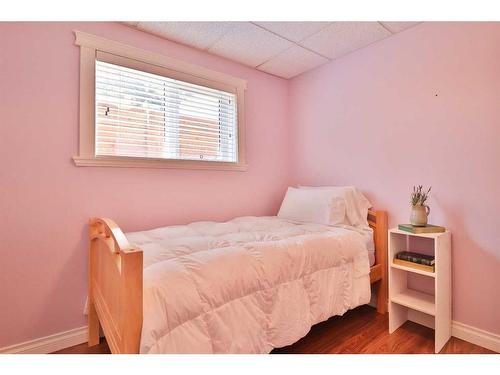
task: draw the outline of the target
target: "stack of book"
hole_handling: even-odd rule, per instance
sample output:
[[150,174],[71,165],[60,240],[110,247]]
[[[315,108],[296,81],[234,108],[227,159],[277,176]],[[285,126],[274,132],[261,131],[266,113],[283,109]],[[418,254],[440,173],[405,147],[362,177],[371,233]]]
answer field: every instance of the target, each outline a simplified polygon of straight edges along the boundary
[[434,225],[428,224],[424,226],[414,226],[410,224],[399,224],[397,229],[415,234],[428,233],[441,233],[446,231],[446,228],[441,226]]
[[435,259],[434,256],[425,255],[420,253],[405,251],[397,253],[395,258],[393,262],[400,265],[430,272],[434,272]]

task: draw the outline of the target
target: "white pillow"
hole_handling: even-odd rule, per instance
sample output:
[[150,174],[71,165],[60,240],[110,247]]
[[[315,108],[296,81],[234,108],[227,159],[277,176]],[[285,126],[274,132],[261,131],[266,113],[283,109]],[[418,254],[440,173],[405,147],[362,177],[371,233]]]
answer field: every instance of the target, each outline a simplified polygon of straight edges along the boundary
[[335,225],[343,222],[345,215],[345,202],[341,199],[332,199],[332,195],[330,191],[326,190],[308,189],[300,189],[289,187],[277,216],[283,219],[296,221],[322,224],[327,225]]
[[368,209],[373,206],[364,195],[354,186],[333,186],[311,187],[299,186],[300,189],[305,190],[311,190],[329,192],[331,195],[332,200],[339,199],[345,202],[346,213],[344,222],[340,224],[348,225],[360,228],[369,227],[368,220],[367,222]]

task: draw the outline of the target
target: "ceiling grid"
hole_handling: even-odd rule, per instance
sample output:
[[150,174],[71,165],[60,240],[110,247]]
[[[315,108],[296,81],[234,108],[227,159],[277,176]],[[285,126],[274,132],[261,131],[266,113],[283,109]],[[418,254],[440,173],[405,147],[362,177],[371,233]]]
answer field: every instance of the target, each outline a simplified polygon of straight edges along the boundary
[[276,22],[232,22],[127,22],[128,25],[173,41],[212,53],[282,78],[289,79],[320,66],[328,62],[419,24],[419,22]]

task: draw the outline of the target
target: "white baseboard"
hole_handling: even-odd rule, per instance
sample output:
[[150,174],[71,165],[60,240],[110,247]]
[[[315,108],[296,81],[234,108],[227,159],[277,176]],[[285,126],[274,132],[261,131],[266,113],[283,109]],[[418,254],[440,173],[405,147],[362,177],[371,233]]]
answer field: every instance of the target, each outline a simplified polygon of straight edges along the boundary
[[0,354],[47,354],[73,346],[81,344],[88,341],[87,326],[82,327],[63,332],[37,339],[14,345],[8,347],[0,348]]
[[478,328],[474,327],[455,321],[452,321],[452,336],[456,337],[463,340],[483,347],[490,350],[500,353],[500,335],[485,331]]
[[[452,336],[490,350],[500,353],[500,335],[496,334],[473,327],[457,321],[452,321],[451,334]],[[420,324],[429,328],[434,329],[434,317],[432,317],[414,310],[408,310],[408,319],[416,323]]]
[[[0,348],[0,354],[46,354],[50,353],[87,342],[87,326],[78,328],[26,342],[14,345],[8,347]],[[500,353],[500,335],[485,331],[453,320],[452,325],[452,336]],[[411,317],[417,319],[411,319],[423,325],[430,326],[427,322],[416,317]]]

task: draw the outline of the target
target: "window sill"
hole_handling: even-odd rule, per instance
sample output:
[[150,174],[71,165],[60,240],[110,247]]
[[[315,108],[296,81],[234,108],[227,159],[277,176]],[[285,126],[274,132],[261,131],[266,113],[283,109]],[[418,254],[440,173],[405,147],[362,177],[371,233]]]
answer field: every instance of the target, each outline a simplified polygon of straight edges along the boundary
[[127,157],[90,157],[74,156],[73,160],[76,166],[97,167],[108,167],[131,168],[144,168],[167,169],[184,169],[207,170],[241,171],[247,171],[247,164],[239,163],[213,162],[203,161],[205,162],[186,160],[176,160],[150,159]]

